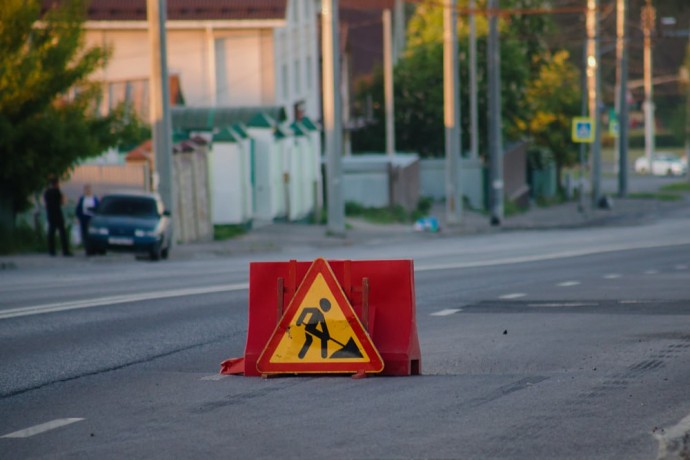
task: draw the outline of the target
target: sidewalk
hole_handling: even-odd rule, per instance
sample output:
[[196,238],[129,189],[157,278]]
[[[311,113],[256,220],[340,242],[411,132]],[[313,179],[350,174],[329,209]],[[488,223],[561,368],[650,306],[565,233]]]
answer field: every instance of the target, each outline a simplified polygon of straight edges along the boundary
[[[412,224],[372,224],[359,219],[347,218],[346,223],[346,234],[342,236],[328,236],[326,226],[317,225],[286,223],[272,223],[254,228],[246,234],[234,239],[201,243],[178,244],[171,253],[171,260],[195,260],[284,251],[288,247],[293,254],[301,249],[344,247],[381,242],[411,242],[429,239],[459,237],[464,235],[536,229],[560,229],[607,225],[637,225],[651,222],[666,214],[685,211],[687,216],[690,208],[690,196],[686,195],[682,201],[662,201],[647,199],[614,199],[612,209],[592,209],[588,202],[584,212],[579,211],[576,201],[542,208],[535,207],[523,213],[506,217],[501,226],[491,226],[488,215],[465,209],[460,225],[446,226],[445,209],[442,203],[435,205],[430,214],[438,219],[441,230],[435,233],[415,231]],[[86,257],[82,251],[77,251],[75,257],[67,258],[59,256],[51,257],[46,254],[28,254],[0,256],[0,274],[6,270],[101,264],[134,260],[131,254],[109,254],[104,257]]]

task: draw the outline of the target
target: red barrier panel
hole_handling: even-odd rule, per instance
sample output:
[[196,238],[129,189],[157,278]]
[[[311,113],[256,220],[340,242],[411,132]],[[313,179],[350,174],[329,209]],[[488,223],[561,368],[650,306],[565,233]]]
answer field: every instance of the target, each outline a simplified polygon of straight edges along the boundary
[[[384,362],[383,375],[421,375],[421,355],[417,333],[413,264],[412,260],[358,261],[340,261],[327,262],[342,291]],[[269,343],[278,343],[273,334],[280,334],[278,325],[290,306],[293,313],[297,307],[290,304],[313,263],[293,261],[286,262],[258,262],[250,264],[249,303],[249,325],[244,358],[225,360],[221,366],[221,374],[243,374],[247,376],[258,376],[262,374],[257,368],[257,362]],[[325,260],[317,259],[316,264]]]

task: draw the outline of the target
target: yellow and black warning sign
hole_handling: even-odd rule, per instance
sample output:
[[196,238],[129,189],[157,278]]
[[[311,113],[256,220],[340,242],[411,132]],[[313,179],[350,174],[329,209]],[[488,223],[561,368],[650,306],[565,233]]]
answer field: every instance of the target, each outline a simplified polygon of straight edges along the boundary
[[354,373],[363,372],[374,373],[383,371],[383,361],[349,302],[327,262],[323,259],[316,259],[309,269],[257,363],[257,370],[262,373]]

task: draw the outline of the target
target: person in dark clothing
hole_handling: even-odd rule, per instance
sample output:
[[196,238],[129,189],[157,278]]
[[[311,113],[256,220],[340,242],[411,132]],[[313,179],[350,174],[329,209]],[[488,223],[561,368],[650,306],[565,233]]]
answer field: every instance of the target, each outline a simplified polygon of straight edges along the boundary
[[59,232],[63,255],[66,256],[72,256],[69,247],[62,208],[62,205],[65,203],[66,199],[59,187],[59,183],[57,178],[51,178],[49,187],[46,190],[43,197],[46,208],[48,224],[48,242],[49,252],[51,256],[55,256],[56,252],[55,243],[55,234],[56,230]]

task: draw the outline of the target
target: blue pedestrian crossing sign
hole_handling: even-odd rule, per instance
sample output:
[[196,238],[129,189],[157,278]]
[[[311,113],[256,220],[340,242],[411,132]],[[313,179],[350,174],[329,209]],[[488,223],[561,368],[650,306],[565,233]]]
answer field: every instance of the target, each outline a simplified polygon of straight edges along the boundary
[[572,138],[573,142],[582,143],[592,143],[594,140],[594,124],[592,118],[588,117],[574,117],[572,121]]

